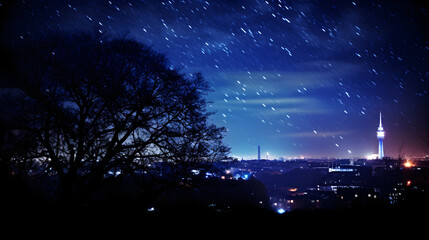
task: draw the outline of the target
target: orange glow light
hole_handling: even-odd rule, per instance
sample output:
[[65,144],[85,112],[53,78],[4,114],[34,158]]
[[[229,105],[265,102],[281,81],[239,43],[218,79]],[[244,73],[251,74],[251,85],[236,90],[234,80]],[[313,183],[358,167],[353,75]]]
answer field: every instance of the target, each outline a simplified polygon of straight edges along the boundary
[[407,161],[404,163],[404,167],[409,168],[414,166],[414,164],[412,162],[408,161]]

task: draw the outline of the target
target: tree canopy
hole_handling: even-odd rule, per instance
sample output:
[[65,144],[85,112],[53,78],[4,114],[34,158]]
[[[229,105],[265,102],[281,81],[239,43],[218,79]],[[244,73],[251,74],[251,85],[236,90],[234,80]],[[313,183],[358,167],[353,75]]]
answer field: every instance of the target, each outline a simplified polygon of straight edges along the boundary
[[58,200],[84,200],[98,187],[110,179],[139,173],[149,175],[153,178],[177,183],[189,181],[193,175],[190,170],[200,167],[205,163],[228,159],[229,148],[222,143],[223,134],[225,129],[210,123],[205,96],[211,88],[199,72],[187,77],[175,69],[171,69],[165,56],[156,52],[151,48],[134,40],[123,38],[108,39],[87,34],[59,35],[27,43],[15,53],[12,73],[7,78],[8,89],[14,89],[13,98],[3,108],[13,108],[16,114],[9,114],[9,120],[3,120],[3,139],[14,130],[14,141],[26,144],[2,144],[2,160],[14,166],[21,166],[20,173],[25,175],[32,174],[48,174],[58,179]]

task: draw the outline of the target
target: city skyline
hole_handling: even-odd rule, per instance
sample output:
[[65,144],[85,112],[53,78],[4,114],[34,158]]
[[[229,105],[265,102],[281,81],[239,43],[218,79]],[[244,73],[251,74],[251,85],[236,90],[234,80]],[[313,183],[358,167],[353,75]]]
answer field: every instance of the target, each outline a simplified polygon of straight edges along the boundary
[[224,142],[231,148],[231,156],[247,159],[257,159],[257,147],[261,145],[261,156],[265,158],[267,151],[271,159],[282,157],[331,158],[360,158],[377,153],[378,140],[374,135],[374,128],[378,122],[378,115],[381,110],[386,120],[382,123],[388,134],[384,140],[384,154],[391,157],[421,155],[428,154],[429,122],[428,106],[429,98],[429,38],[426,30],[429,22],[427,8],[423,1],[257,1],[64,1],[21,1],[0,7],[5,13],[2,28],[2,40],[12,44],[58,32],[90,32],[110,37],[121,36],[139,41],[166,55],[171,69],[177,68],[186,76],[192,78],[196,72],[201,72],[213,90],[206,97],[210,103],[207,110],[215,113],[210,119],[218,126],[226,126]]
[[[378,149],[378,153],[370,153],[364,156],[360,156],[350,157],[348,158],[356,159],[360,158],[361,159],[366,159],[370,160],[377,159],[382,159],[385,157],[393,158],[395,157],[389,155],[385,156],[383,141],[385,137],[385,133],[384,129],[382,125],[382,114],[380,110],[379,119],[379,125],[377,129]],[[261,160],[269,160],[269,152],[267,152],[266,158],[261,158],[261,147],[262,146],[258,145],[258,149],[257,158],[255,158],[250,155],[245,158],[246,157],[241,157],[241,159],[250,160],[254,159]],[[298,159],[302,159],[307,158],[303,155],[297,156],[288,156],[282,155],[284,156],[273,156],[272,160]],[[402,157],[406,159],[415,157],[420,158],[425,158],[429,155],[417,155],[409,156],[403,155]],[[320,157],[319,155],[319,158],[337,158],[335,157]],[[306,156],[309,158],[313,158],[311,157]]]

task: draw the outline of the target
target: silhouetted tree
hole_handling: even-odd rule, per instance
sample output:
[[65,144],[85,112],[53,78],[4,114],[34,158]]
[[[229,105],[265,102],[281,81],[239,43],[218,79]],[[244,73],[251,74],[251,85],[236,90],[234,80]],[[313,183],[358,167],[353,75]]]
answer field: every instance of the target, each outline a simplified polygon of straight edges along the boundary
[[[32,138],[31,149],[12,157],[12,162],[22,158],[38,166],[39,171],[58,177],[59,185],[59,199],[65,201],[78,201],[85,200],[102,184],[112,179],[141,172],[171,182],[189,181],[192,174],[190,170],[204,163],[226,159],[229,149],[221,143],[225,128],[219,128],[208,122],[208,118],[212,113],[207,112],[204,95],[211,89],[200,73],[193,74],[190,78],[169,67],[165,56],[138,42],[127,39],[107,39],[85,34],[66,36],[57,35],[47,39],[27,43],[20,49],[16,64],[19,74],[14,75],[10,84],[21,91],[25,97],[20,100],[26,102],[20,111],[25,111],[25,123],[16,128]],[[170,170],[161,172],[154,166],[161,162]]]

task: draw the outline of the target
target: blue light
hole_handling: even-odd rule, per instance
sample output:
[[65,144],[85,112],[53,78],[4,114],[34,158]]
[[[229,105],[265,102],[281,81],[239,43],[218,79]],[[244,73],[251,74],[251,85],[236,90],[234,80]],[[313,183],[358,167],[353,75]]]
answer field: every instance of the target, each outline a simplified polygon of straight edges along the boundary
[[241,179],[244,180],[248,180],[252,175],[251,173],[240,171],[241,172],[234,173],[234,178],[237,180]]
[[155,209],[154,207],[151,207],[147,209],[148,212],[152,212],[156,210]]
[[279,208],[277,211],[277,213],[282,214],[286,212],[283,208]]

